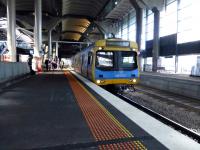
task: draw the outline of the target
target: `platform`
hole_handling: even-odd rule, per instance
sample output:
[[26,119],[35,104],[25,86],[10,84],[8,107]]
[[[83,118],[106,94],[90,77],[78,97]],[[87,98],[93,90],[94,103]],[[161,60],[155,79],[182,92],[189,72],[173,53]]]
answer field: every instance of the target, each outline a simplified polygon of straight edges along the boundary
[[140,84],[150,87],[165,91],[170,92],[184,96],[200,100],[200,94],[199,96],[200,90],[200,77],[192,77],[188,75],[170,74],[166,74],[150,72],[141,72],[141,80]]
[[43,73],[25,80],[12,86],[5,88],[0,94],[0,149],[17,149],[40,150],[53,149],[51,150],[70,149],[139,149],[143,150],[150,149],[157,149],[161,150],[168,149],[189,149],[196,150],[200,149],[200,144],[187,137],[147,115],[123,101],[101,88],[75,73],[66,72],[65,74],[61,72],[54,72],[50,73]]

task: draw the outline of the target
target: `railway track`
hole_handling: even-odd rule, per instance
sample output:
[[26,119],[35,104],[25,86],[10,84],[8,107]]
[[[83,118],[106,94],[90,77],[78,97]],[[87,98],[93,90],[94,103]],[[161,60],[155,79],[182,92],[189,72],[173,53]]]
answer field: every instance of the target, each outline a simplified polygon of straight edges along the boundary
[[116,93],[114,94],[128,103],[134,106],[139,109],[155,118],[160,121],[167,125],[172,127],[176,130],[190,137],[195,140],[199,143],[200,143],[200,136],[199,134],[184,126],[164,116],[144,106],[136,102],[132,99],[127,97],[128,96],[125,96],[120,93]]
[[169,95],[169,93],[165,94],[152,92],[150,89],[150,91],[145,89],[142,88],[144,87],[138,87],[135,89],[139,92],[143,93],[147,95],[155,98],[162,99],[162,101],[164,101],[170,104],[173,104],[190,110],[195,111],[199,113],[200,113],[200,102],[197,100],[196,100],[189,98],[178,95],[174,96],[174,95],[170,93]]

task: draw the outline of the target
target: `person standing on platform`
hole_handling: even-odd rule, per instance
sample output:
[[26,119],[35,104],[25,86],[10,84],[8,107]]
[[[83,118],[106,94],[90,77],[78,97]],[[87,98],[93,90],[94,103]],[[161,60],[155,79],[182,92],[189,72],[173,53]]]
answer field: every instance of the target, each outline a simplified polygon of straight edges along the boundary
[[64,61],[62,59],[60,62],[60,67],[62,71],[64,67]]
[[46,71],[50,70],[49,69],[49,60],[47,59],[46,58],[45,63]]
[[30,54],[28,59],[28,63],[30,70],[31,75],[34,75],[35,73],[36,72],[32,69],[32,65],[33,55]]

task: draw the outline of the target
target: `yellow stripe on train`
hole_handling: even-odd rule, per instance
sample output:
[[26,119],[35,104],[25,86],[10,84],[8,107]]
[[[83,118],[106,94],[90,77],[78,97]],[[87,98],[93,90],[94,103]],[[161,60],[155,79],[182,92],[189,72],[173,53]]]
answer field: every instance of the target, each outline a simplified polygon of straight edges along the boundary
[[132,85],[138,84],[139,80],[140,79],[136,79],[135,78],[131,79],[97,79],[95,82],[96,84],[101,85],[116,84],[131,84],[129,85],[133,84]]

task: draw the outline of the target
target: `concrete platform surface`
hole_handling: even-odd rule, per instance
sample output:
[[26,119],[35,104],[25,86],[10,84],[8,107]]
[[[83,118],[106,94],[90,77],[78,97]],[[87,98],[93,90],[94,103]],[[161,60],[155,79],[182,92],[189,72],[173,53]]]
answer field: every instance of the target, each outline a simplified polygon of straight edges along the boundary
[[74,73],[77,78],[76,78],[69,72],[48,72],[33,76],[9,87],[0,92],[0,150],[55,150],[61,150],[82,149],[86,150],[95,149],[109,149],[113,147],[126,147],[143,150],[150,149],[157,149],[161,150],[182,148],[180,149],[188,148],[182,143],[187,143],[191,149],[199,149],[199,144],[174,130],[135,108],[79,75]]
[[27,149],[48,147],[54,149],[53,147],[57,145],[64,145],[71,144],[76,147],[81,143],[86,143],[95,142],[84,119],[78,106],[75,101],[70,88],[67,81],[66,77],[61,73],[54,73],[52,74],[43,74],[35,76],[25,80],[24,81],[5,89],[0,94],[0,150],[15,149]]

